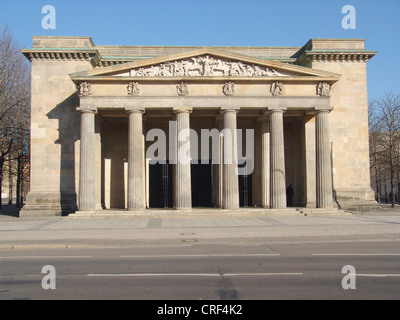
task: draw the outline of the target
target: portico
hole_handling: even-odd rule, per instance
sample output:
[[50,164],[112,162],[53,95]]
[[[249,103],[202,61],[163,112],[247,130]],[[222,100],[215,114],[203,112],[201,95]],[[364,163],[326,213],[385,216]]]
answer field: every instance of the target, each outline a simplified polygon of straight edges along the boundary
[[[328,115],[330,111],[329,98],[289,99],[281,98],[279,102],[289,107],[261,107],[257,108],[217,107],[222,101],[218,98],[212,103],[209,97],[209,108],[195,107],[165,107],[161,110],[150,105],[157,98],[149,97],[149,109],[138,105],[121,108],[102,108],[108,99],[82,96],[80,100],[81,126],[81,141],[94,141],[95,134],[93,127],[95,113],[101,118],[110,119],[118,114],[119,119],[128,118],[127,124],[128,142],[127,150],[126,183],[127,210],[141,210],[150,207],[148,198],[150,179],[148,174],[149,166],[146,162],[144,146],[150,147],[153,140],[145,142],[148,131],[142,129],[157,126],[157,122],[162,121],[166,124],[176,120],[176,135],[170,137],[171,129],[164,126],[163,131],[166,135],[165,142],[169,141],[167,156],[164,160],[172,163],[173,189],[167,192],[173,192],[173,207],[177,209],[192,209],[192,203],[191,167],[200,166],[203,159],[201,152],[201,129],[218,130],[218,160],[215,164],[211,159],[212,150],[207,154],[210,165],[214,167],[212,179],[212,206],[227,209],[239,209],[239,201],[238,153],[249,156],[253,162],[263,164],[263,168],[253,168],[259,178],[253,178],[252,184],[256,189],[262,185],[261,198],[255,193],[251,195],[253,202],[265,208],[286,208],[286,175],[284,127],[284,118],[287,114],[286,125],[290,125],[293,121],[305,126],[303,119],[310,117],[318,120],[315,130],[315,141],[308,141],[308,148],[316,146],[316,176],[320,178],[315,183],[318,202],[316,206],[320,208],[332,208],[332,198],[329,132],[328,121],[319,120],[321,114]],[[238,117],[242,127],[250,122],[253,126],[247,125],[247,130],[254,130],[258,136],[254,137],[255,149],[260,142],[264,147],[260,155],[258,151],[251,155],[247,155],[243,140],[239,149],[235,131],[238,127]],[[94,183],[87,183],[83,182],[79,195],[81,211],[96,211]],[[85,163],[86,154],[102,151],[90,151],[93,144],[81,143],[81,163]],[[246,103],[252,104],[252,99],[257,99],[258,105],[276,104],[275,98],[258,98],[246,98]],[[82,166],[80,174],[83,180],[94,175],[94,166]],[[180,157],[179,152],[189,155],[193,154],[190,149],[192,146],[198,149],[197,159]],[[190,129],[198,133],[195,144],[191,143],[190,134],[183,132]],[[199,97],[190,99],[186,105],[196,106],[196,99],[200,105],[204,99]],[[305,193],[302,198],[298,199],[299,206],[308,206]],[[305,142],[298,149],[298,154],[305,154]],[[103,178],[103,199],[110,196],[104,195],[106,182]],[[223,134],[227,129],[231,134],[228,138],[224,138]],[[108,209],[114,208],[102,202],[101,207]],[[291,108],[296,102],[304,108]],[[140,99],[142,106],[146,105],[146,99]],[[237,103],[235,99],[230,98],[230,104]],[[92,117],[91,121],[85,120],[88,114]],[[262,131],[255,128],[256,123],[261,127]],[[296,159],[303,164],[305,159]],[[100,173],[96,178],[102,181]],[[120,179],[120,184],[124,185],[124,180]],[[116,96],[112,101],[119,101]],[[104,135],[113,134],[105,131]],[[210,149],[216,145],[210,144]]]
[[[39,200],[44,193],[61,198],[58,208],[69,206],[63,212],[91,213],[117,209],[145,214],[150,208],[171,208],[188,212],[202,208],[216,208],[234,211],[242,207],[252,207],[265,210],[278,209],[282,212],[287,208],[286,189],[292,183],[295,193],[293,207],[334,209],[343,206],[338,199],[342,177],[336,175],[340,169],[332,165],[341,159],[332,143],[338,138],[338,118],[334,116],[337,108],[341,111],[340,93],[342,74],[323,68],[312,68],[301,63],[288,63],[281,59],[267,59],[226,48],[183,48],[172,53],[156,55],[152,58],[134,59],[106,65],[92,43],[80,43],[93,48],[74,57],[82,58],[80,67],[69,68],[64,81],[75,90],[52,110],[47,113],[48,119],[57,119],[60,126],[59,139],[67,153],[60,157],[62,170],[58,182],[63,191],[49,190],[38,179],[37,172],[40,157],[36,150],[39,145],[37,126],[33,120],[33,188],[25,210],[27,214],[40,210]],[[35,56],[33,49],[24,53],[32,55],[34,73],[38,61]],[[361,50],[364,57],[371,57],[374,53]],[[49,40],[45,37],[40,37],[43,47]],[[86,62],[94,63],[97,67],[90,67]],[[370,201],[368,195],[362,203]]]

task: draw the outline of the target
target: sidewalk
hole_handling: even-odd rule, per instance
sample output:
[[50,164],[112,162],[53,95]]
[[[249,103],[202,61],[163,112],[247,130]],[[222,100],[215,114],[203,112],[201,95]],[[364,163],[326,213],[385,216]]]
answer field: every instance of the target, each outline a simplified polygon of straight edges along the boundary
[[293,241],[299,242],[310,241],[373,240],[400,240],[400,207],[392,208],[384,205],[381,211],[364,214],[355,213],[347,215],[329,216],[279,215],[278,212],[272,216],[260,216],[209,215],[165,216],[160,215],[141,217],[91,217],[85,218],[63,217],[48,217],[20,218],[12,212],[7,215],[0,214],[0,249],[7,250],[42,248],[75,248],[155,245],[232,244],[238,243],[259,244],[270,242]]

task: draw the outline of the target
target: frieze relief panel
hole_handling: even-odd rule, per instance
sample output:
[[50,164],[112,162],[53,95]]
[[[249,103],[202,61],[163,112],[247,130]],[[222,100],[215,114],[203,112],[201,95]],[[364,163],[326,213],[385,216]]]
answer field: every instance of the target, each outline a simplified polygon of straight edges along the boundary
[[88,82],[84,82],[80,84],[79,83],[78,90],[78,95],[82,97],[83,96],[88,96],[92,95],[92,93],[91,84]]
[[289,74],[285,74],[261,65],[252,64],[240,61],[233,61],[225,59],[217,58],[207,55],[205,55],[177,61],[167,62],[155,65],[130,70],[130,76],[142,77],[187,77],[210,76],[218,77],[219,76],[232,76],[255,77],[273,77],[290,76]]

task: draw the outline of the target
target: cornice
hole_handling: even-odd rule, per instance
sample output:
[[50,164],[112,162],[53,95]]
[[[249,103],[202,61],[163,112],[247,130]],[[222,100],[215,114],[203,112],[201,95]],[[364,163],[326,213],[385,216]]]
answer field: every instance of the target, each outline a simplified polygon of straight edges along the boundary
[[[137,58],[129,57],[102,57],[98,49],[92,48],[41,48],[34,47],[34,48],[20,50],[30,61],[39,60],[58,60],[62,61],[71,60],[88,61],[92,64],[93,68],[97,68],[110,67],[131,62],[136,64],[140,64],[145,61],[156,60],[164,57],[159,57],[151,59],[144,59],[138,61]],[[306,49],[302,50],[297,58],[286,59],[285,64],[290,65],[308,66],[311,62],[363,62],[365,63],[377,54],[377,51],[355,50],[320,50],[314,49],[308,50]],[[272,63],[282,63],[278,57],[275,59],[257,59],[257,62]],[[256,59],[253,57],[246,57],[249,59]],[[226,52],[228,55],[234,53]]]
[[297,58],[296,64],[302,65],[306,65],[311,62],[362,62],[366,63],[373,57],[377,54],[377,51],[355,50],[304,50],[302,54]]
[[99,50],[82,48],[83,49],[75,48],[71,49],[47,48],[34,48],[30,49],[24,49],[20,51],[25,55],[25,57],[31,61],[38,60],[44,61],[45,60],[52,60],[65,61],[69,60],[88,61],[95,67],[99,65],[101,61],[101,57],[98,51]]

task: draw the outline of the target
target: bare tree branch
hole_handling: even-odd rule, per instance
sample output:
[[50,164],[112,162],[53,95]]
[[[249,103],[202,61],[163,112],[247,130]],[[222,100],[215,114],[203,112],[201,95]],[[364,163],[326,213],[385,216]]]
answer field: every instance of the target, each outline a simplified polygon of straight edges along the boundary
[[395,204],[395,176],[400,177],[400,95],[390,92],[371,102],[369,108],[370,151],[371,165],[371,169],[375,177],[377,186],[380,184],[379,177],[389,176],[391,189],[391,201],[393,208]]
[[15,40],[11,31],[7,26],[0,26],[0,197],[4,170],[3,170],[6,157],[10,160],[17,158],[29,151],[30,107],[30,66],[20,51],[21,47]]

